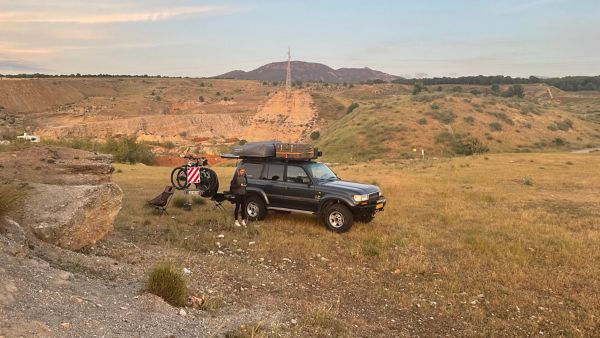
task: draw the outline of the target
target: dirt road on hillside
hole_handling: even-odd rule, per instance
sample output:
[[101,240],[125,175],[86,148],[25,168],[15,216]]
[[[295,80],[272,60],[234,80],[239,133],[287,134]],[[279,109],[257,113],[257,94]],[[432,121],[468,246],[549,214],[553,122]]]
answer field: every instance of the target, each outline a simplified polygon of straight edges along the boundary
[[305,139],[315,125],[317,114],[314,108],[312,98],[308,92],[299,90],[291,93],[289,98],[286,92],[279,92],[272,96],[263,106],[259,108],[257,113],[252,119],[249,126],[243,133],[243,139],[250,141],[270,139],[276,138],[280,140],[293,142]]

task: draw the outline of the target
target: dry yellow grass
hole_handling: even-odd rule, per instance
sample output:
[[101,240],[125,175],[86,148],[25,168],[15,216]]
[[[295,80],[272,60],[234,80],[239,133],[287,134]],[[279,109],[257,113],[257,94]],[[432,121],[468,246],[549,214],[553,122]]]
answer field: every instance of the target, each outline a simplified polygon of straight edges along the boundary
[[[370,224],[356,224],[350,232],[341,235],[327,231],[313,216],[271,213],[265,221],[241,229],[232,227],[231,206],[224,212],[211,210],[210,205],[194,206],[191,212],[170,208],[170,216],[157,217],[141,205],[161,191],[168,180],[169,168],[117,165],[122,172],[114,174],[114,180],[125,190],[124,207],[117,220],[114,238],[124,238],[136,244],[148,257],[144,264],[150,265],[162,259],[173,259],[202,274],[191,281],[190,288],[198,293],[210,286],[224,298],[226,308],[266,308],[279,313],[280,322],[297,319],[297,325],[285,325],[277,331],[285,335],[320,335],[335,334],[363,336],[434,335],[473,336],[505,335],[596,336],[600,333],[600,208],[599,154],[497,154],[466,158],[418,161],[386,165],[368,164],[334,167],[342,178],[360,181],[377,181],[388,199],[388,208]],[[233,168],[217,167],[222,182],[227,182]],[[115,255],[126,261],[136,255]]]

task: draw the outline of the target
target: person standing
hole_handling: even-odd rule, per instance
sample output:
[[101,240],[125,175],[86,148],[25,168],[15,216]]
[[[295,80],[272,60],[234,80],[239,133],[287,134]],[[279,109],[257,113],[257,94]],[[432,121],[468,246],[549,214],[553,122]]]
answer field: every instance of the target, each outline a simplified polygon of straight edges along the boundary
[[[244,167],[240,166],[236,171],[231,181],[230,188],[230,192],[235,195],[235,199],[234,220],[235,218],[234,226],[246,226],[246,208],[247,180],[246,171]],[[238,213],[241,217],[241,224],[238,220]]]

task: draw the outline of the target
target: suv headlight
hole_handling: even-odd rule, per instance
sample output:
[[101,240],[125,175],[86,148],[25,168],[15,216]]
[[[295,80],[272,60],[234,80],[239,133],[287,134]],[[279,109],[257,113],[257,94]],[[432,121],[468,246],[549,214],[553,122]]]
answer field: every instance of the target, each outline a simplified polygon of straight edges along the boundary
[[353,199],[355,202],[359,202],[368,201],[369,197],[368,194],[363,194],[365,195],[353,195]]

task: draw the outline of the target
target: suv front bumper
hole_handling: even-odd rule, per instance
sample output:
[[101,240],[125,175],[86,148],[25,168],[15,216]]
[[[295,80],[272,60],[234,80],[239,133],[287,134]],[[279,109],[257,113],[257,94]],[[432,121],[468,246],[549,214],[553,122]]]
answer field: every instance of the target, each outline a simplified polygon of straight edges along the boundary
[[352,212],[363,214],[384,211],[386,203],[386,199],[383,196],[378,198],[376,202],[368,202],[370,203],[364,205],[358,204],[354,205],[352,208]]

